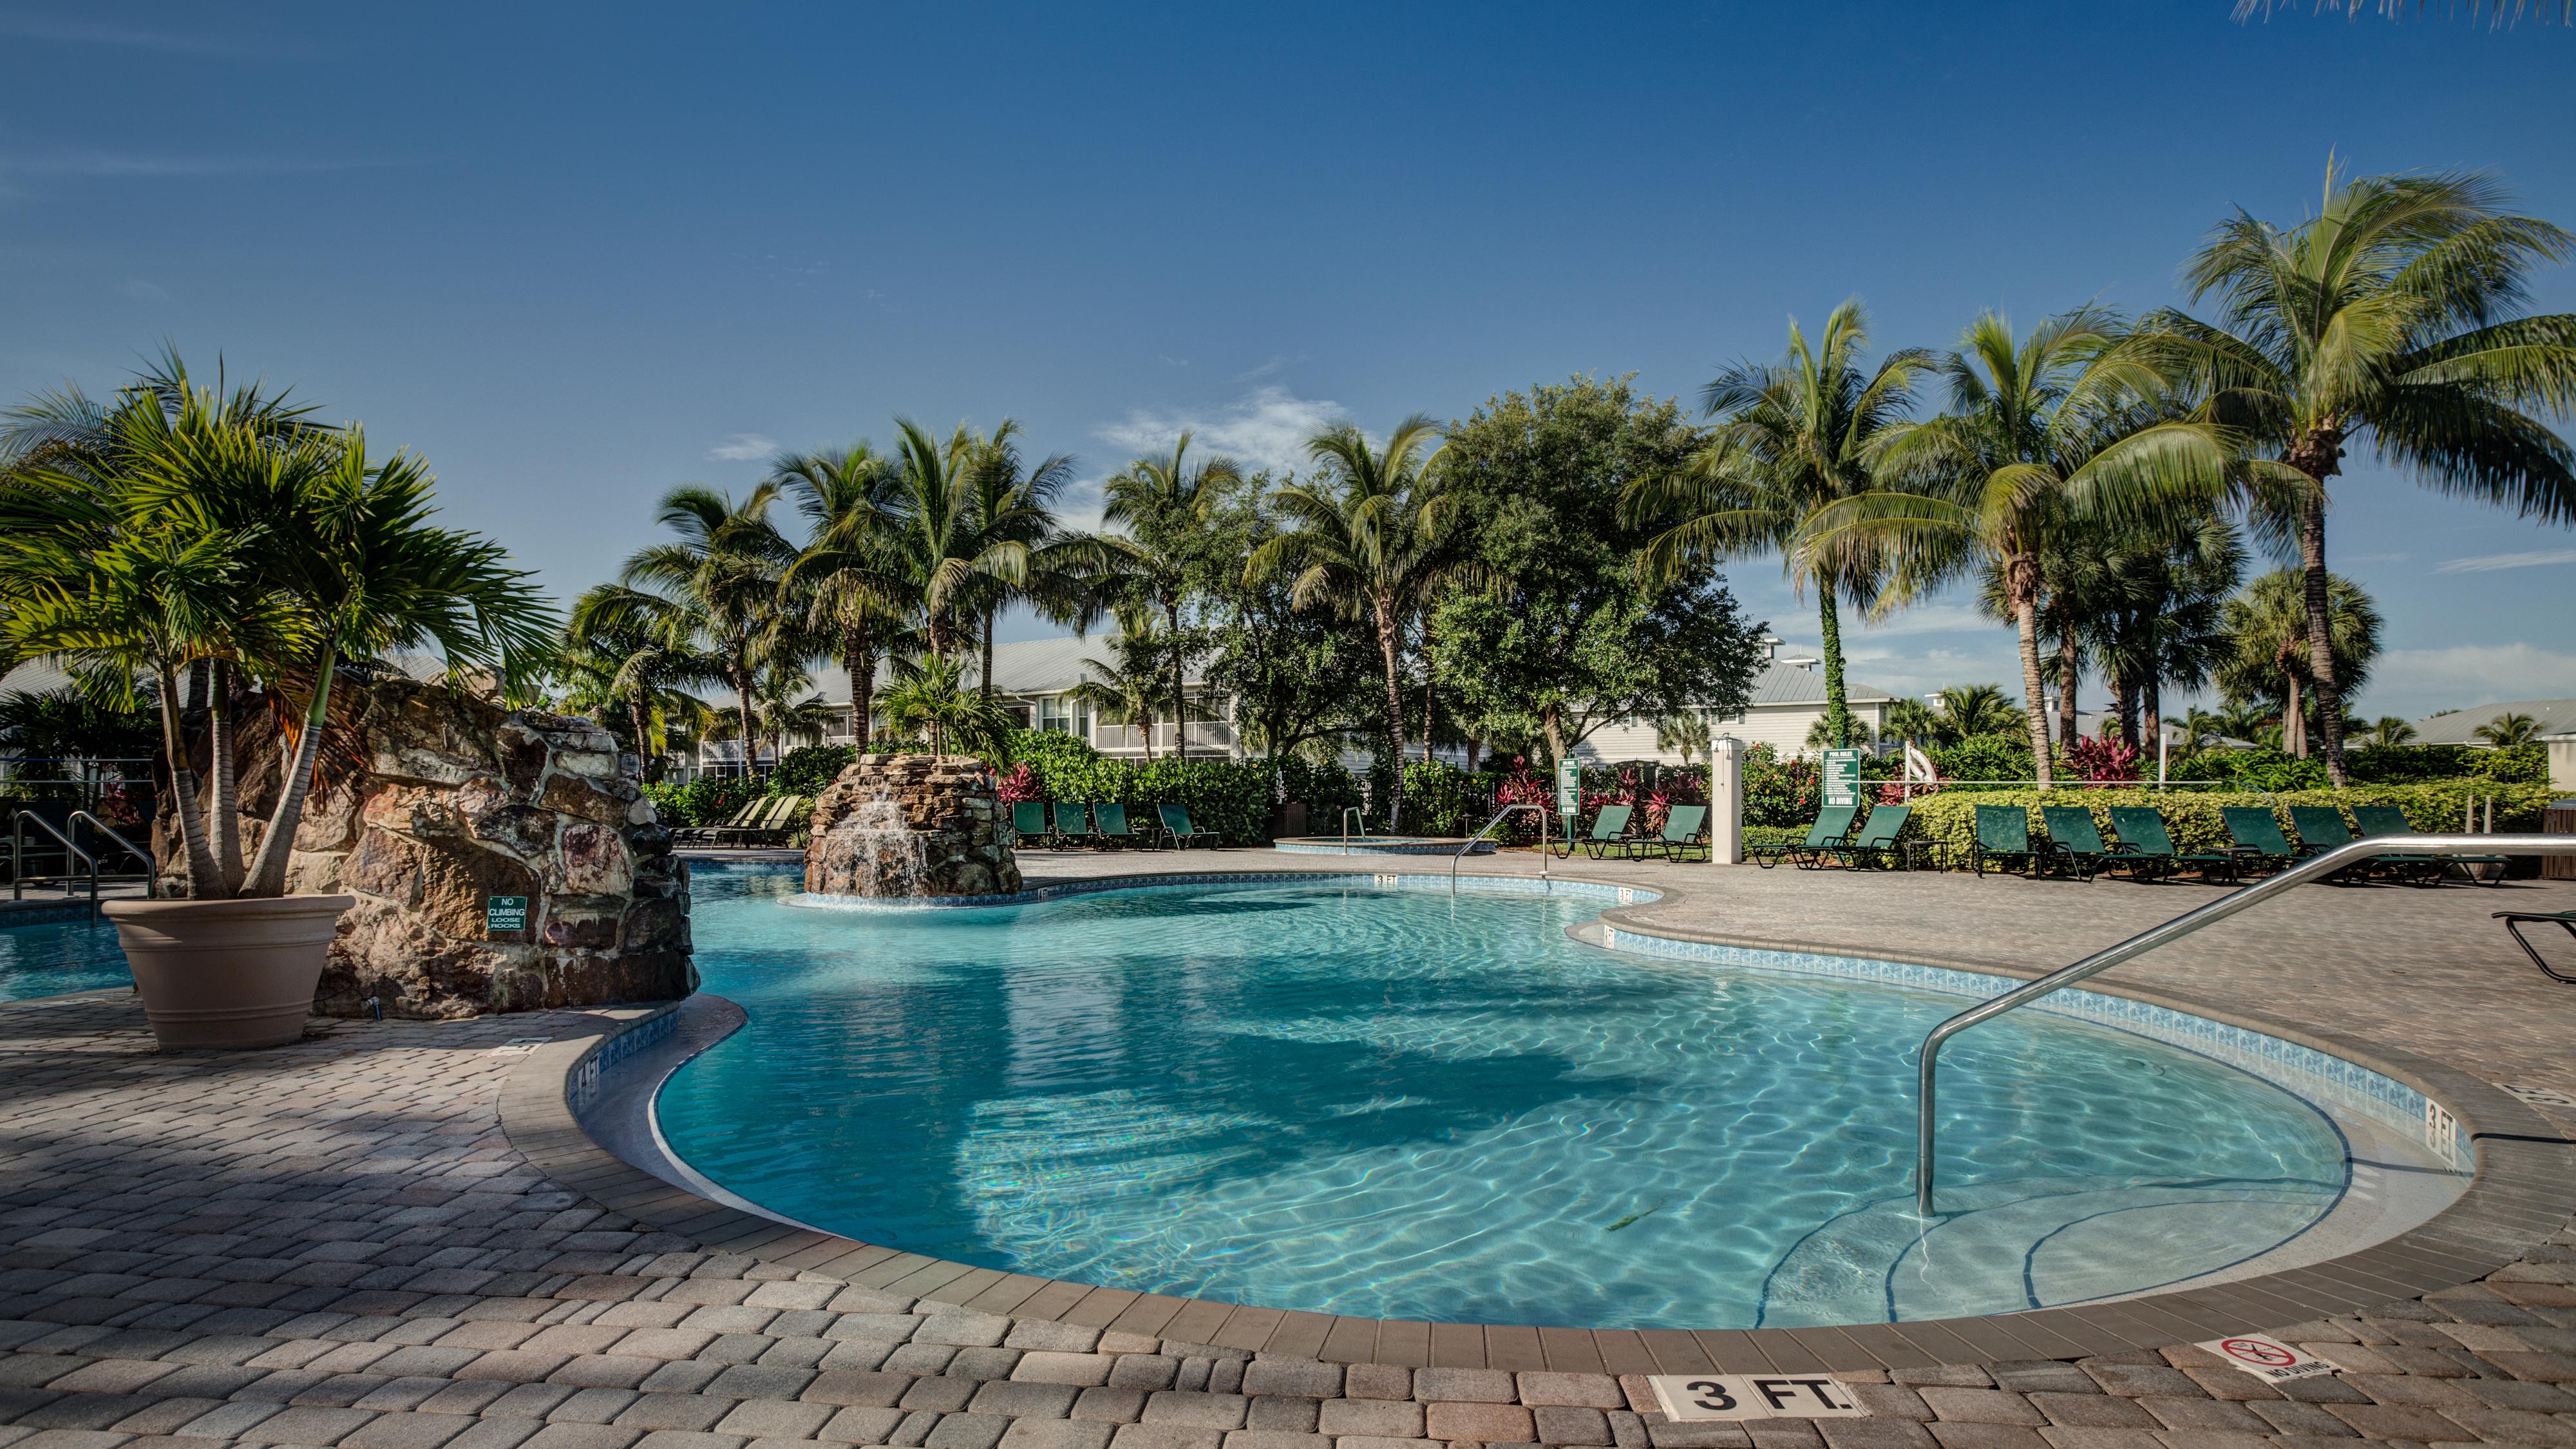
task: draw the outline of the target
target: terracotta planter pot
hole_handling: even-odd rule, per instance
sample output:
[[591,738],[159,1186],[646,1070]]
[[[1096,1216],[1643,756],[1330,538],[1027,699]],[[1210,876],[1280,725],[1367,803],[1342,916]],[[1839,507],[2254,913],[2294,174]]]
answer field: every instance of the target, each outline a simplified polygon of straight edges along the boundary
[[272,899],[203,900],[115,900],[102,903],[101,910],[115,925],[157,1039],[164,1048],[256,1048],[291,1043],[301,1037],[339,916],[356,903],[347,895],[301,895]]

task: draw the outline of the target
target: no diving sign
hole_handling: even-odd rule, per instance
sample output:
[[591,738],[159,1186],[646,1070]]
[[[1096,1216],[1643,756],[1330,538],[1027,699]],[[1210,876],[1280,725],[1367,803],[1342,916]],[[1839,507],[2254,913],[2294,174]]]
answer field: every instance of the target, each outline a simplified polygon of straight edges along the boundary
[[2231,1366],[2271,1383],[2337,1372],[2338,1366],[2275,1340],[2257,1335],[2245,1335],[2204,1342],[2195,1345],[2216,1355]]
[[1649,1379],[1666,1416],[1673,1421],[1735,1421],[1782,1418],[1841,1418],[1868,1417],[1868,1411],[1855,1401],[1844,1386],[1828,1376],[1668,1375]]

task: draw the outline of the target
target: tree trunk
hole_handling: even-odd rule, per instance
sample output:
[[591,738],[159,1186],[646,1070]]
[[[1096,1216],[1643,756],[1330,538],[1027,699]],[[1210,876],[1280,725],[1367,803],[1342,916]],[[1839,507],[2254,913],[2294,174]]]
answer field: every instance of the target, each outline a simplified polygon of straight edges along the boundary
[[2286,703],[2282,723],[2283,749],[2297,759],[2309,758],[2304,705],[2300,681],[2294,673],[2286,677]]
[[2033,753],[2036,780],[2043,791],[2053,787],[2053,766],[2044,701],[2036,619],[2037,565],[2034,555],[2016,554],[2007,560],[2007,593],[2016,623],[2026,694],[2026,726]]
[[2321,476],[2302,501],[2299,534],[2306,611],[2311,683],[2315,695],[2330,781],[2338,789],[2349,783],[2343,751],[2342,698],[2331,645],[2328,579],[2325,556],[2325,489]]
[[226,895],[241,893],[245,877],[240,840],[237,779],[229,661],[219,659],[212,661],[209,717],[210,770],[212,777],[209,827],[211,854]]
[[1836,748],[1848,748],[1851,742],[1852,718],[1847,701],[1837,605],[1833,583],[1826,581],[1819,587],[1819,613],[1826,695],[1826,722],[1828,738]]
[[653,749],[648,739],[648,716],[644,696],[639,692],[629,696],[628,707],[642,774],[648,781],[657,778],[656,767],[659,752]]
[[983,700],[990,701],[994,693],[993,672],[994,644],[994,610],[989,607],[983,611],[981,635],[981,667],[980,693]]
[[1167,592],[1162,599],[1166,613],[1167,637],[1172,654],[1172,700],[1175,706],[1175,740],[1174,759],[1186,760],[1186,730],[1188,719],[1185,678],[1185,656],[1180,644],[1179,594]]
[[324,727],[336,661],[336,631],[326,631],[317,653],[315,682],[279,800],[240,893],[252,898],[272,898],[284,895],[286,870],[311,781]]
[[747,779],[756,773],[758,738],[751,699],[753,677],[750,670],[737,666],[733,681],[737,697],[737,723],[744,759],[744,774]]
[[863,754],[872,732],[873,676],[877,661],[872,642],[864,632],[855,628],[846,628],[843,634],[843,665],[850,678],[854,743]]
[[2058,721],[2058,742],[2061,747],[2072,748],[2081,738],[2078,706],[2081,663],[2079,639],[2072,622],[2061,624],[2058,645],[2058,695],[2056,706]]
[[2151,675],[2142,682],[2140,690],[2141,699],[2142,727],[2139,737],[2131,742],[2149,754],[2155,753],[2153,747],[2161,740],[2163,723],[2160,695],[2160,680]]
[[1402,775],[1405,747],[1403,712],[1400,691],[1398,623],[1391,598],[1382,596],[1376,601],[1375,612],[1384,672],[1391,752],[1395,767],[1387,804],[1387,827],[1391,834],[1398,829],[1403,788]]
[[1422,647],[1425,670],[1423,697],[1424,725],[1422,736],[1426,764],[1432,760],[1435,699],[1434,693],[1435,641],[1431,623],[1427,615],[1423,627]]
[[207,899],[222,891],[220,875],[202,830],[194,773],[182,740],[179,721],[180,697],[175,669],[165,663],[159,667],[160,705],[165,751],[172,780],[173,810],[183,845],[187,896],[191,899]]
[[2109,694],[2110,714],[2125,738],[2130,738],[2134,726],[2133,713],[2134,698],[2129,683],[2115,672],[2104,681]]

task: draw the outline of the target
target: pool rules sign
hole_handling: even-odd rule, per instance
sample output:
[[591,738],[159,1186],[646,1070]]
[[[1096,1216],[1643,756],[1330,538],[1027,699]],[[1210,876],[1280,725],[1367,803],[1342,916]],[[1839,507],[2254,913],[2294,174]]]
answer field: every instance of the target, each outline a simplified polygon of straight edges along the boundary
[[1733,1421],[1793,1418],[1867,1418],[1868,1413],[1841,1383],[1826,1375],[1711,1375],[1656,1375],[1649,1380],[1666,1417],[1674,1421]]

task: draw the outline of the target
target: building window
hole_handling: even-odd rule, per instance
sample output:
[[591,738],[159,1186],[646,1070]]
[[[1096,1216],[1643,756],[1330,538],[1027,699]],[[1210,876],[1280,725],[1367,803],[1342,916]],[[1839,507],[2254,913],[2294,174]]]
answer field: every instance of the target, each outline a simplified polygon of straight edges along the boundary
[[1062,696],[1045,696],[1038,701],[1038,729],[1071,734],[1088,742],[1091,736],[1092,722],[1090,708],[1078,705]]

